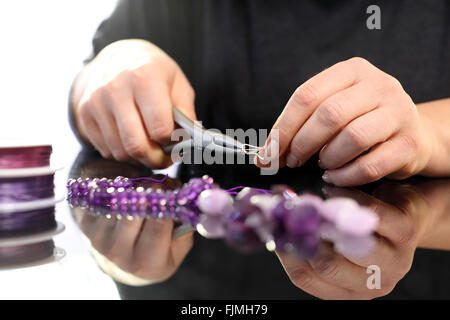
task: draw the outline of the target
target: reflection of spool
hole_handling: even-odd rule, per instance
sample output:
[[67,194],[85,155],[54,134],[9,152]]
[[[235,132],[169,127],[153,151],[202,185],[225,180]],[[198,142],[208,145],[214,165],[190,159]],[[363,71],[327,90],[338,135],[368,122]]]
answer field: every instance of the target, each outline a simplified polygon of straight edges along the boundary
[[54,189],[54,174],[56,170],[50,166],[50,157],[52,150],[51,145],[40,145],[30,146],[26,145],[20,147],[14,146],[0,147],[0,268],[21,267],[50,262],[62,256],[61,250],[55,247],[52,237],[64,230],[64,226],[55,220],[55,204],[62,199],[55,198]]
[[0,267],[4,267],[20,265],[28,264],[37,261],[43,260],[50,257],[54,255],[55,246],[53,240],[47,240],[47,241],[17,246],[0,247]]

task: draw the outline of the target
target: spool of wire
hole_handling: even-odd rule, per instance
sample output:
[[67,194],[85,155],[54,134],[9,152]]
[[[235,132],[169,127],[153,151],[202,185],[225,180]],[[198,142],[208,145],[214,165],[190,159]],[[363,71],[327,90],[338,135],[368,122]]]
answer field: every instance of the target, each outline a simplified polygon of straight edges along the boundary
[[16,246],[12,246],[0,247],[0,268],[23,266],[27,264],[33,263],[54,257],[55,247],[53,240],[46,240],[46,241]]
[[55,196],[54,187],[54,174],[57,169],[50,167],[50,161],[52,150],[51,145],[31,145],[13,146],[9,145],[0,148],[0,268],[29,265],[34,265],[39,261],[53,261],[57,255],[52,237],[63,231],[65,226],[55,220],[55,205],[58,200]]
[[55,229],[57,225],[55,218],[55,209],[53,205],[52,207],[44,208],[22,212],[18,212],[0,213],[0,237],[8,237],[43,232],[50,230]]
[[0,169],[12,169],[25,168],[44,167],[48,167],[50,164],[50,158],[52,151],[51,145],[39,145],[37,146],[11,147],[6,147],[0,148]]
[[27,201],[31,201],[50,198],[54,197],[54,174],[50,174],[48,175],[27,177],[7,178],[0,178],[0,203],[14,203]]

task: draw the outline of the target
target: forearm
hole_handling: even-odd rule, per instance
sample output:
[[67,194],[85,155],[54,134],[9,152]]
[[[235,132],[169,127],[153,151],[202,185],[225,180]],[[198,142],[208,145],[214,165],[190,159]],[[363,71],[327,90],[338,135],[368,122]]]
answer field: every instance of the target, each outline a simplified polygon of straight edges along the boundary
[[432,151],[431,156],[426,166],[420,173],[425,176],[450,176],[450,98],[438,100],[417,105],[420,116],[423,121],[423,125],[431,132],[432,140]]

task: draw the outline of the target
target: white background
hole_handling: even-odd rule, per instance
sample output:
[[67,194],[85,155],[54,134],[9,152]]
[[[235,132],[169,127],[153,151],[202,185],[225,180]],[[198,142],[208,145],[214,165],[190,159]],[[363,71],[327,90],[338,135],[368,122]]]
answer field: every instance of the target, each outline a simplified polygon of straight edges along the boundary
[[[81,67],[83,60],[91,53],[91,39],[99,23],[110,14],[115,5],[116,0],[32,0],[0,1],[0,140],[26,139],[50,141],[54,148],[54,159],[68,169],[79,148],[67,149],[66,145],[77,145],[68,125],[67,114],[68,93],[72,82]],[[57,218],[66,225],[66,231],[55,238],[56,244],[67,251],[67,256],[59,262],[42,266],[11,271],[0,271],[0,299],[21,298],[40,298],[44,299],[59,298],[108,298],[118,298],[117,290],[110,278],[101,273],[91,258],[86,244],[69,214],[64,202],[58,205]],[[65,175],[63,171],[57,178],[57,191],[63,194]]]

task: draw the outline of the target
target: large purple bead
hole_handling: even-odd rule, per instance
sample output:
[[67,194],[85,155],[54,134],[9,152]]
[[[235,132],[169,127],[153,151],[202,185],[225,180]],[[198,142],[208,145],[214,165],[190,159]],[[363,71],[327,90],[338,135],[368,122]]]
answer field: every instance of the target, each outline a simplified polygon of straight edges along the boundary
[[201,192],[197,200],[199,209],[207,215],[214,216],[225,216],[231,213],[233,209],[232,204],[233,201],[230,195],[225,191],[221,189],[209,189]]
[[306,196],[301,196],[292,201],[292,206],[287,209],[283,217],[284,225],[288,232],[298,235],[317,232],[321,222],[321,217],[319,212],[321,203],[314,196],[304,195]]

